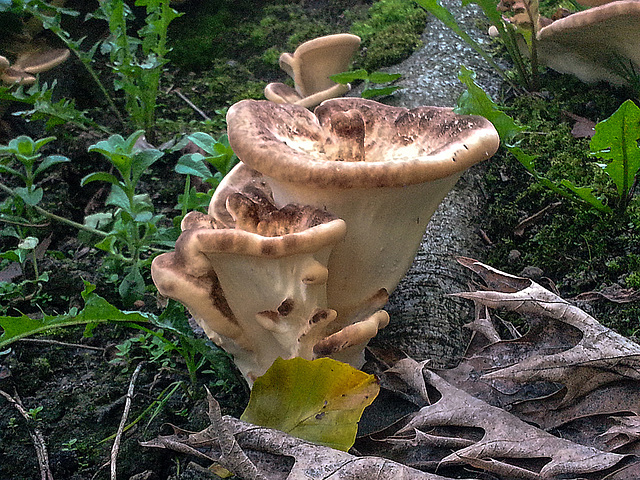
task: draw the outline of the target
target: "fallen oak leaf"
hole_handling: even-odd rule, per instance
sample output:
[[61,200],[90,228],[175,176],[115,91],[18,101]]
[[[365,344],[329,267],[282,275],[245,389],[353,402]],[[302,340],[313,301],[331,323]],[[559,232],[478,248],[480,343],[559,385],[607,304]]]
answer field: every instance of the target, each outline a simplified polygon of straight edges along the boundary
[[438,401],[424,407],[396,433],[399,437],[406,436],[412,432],[424,432],[433,427],[443,425],[482,429],[484,433],[481,439],[470,446],[457,450],[441,459],[440,466],[468,464],[508,478],[536,479],[541,478],[559,478],[567,474],[586,474],[605,471],[613,468],[625,459],[624,455],[604,452],[556,437],[521,420],[502,409],[490,405],[451,385],[435,373],[412,359],[405,359],[397,363],[390,372],[403,377],[416,391],[427,391],[428,386],[435,387],[442,396]]
[[[229,416],[223,416],[222,419],[242,450],[251,458],[258,471],[271,480],[374,480],[387,479],[410,480],[451,480],[446,477],[420,471],[387,459],[376,457],[358,457],[342,451],[310,443],[277,430],[257,426]],[[160,436],[150,441],[141,443],[145,447],[166,449],[189,454],[216,464],[221,460],[221,450],[218,424],[214,423],[200,432],[187,432],[174,427],[175,435]]]
[[[454,295],[476,301],[491,308],[503,308],[520,313],[540,317],[546,317],[562,322],[579,330],[583,336],[574,347],[548,355],[530,356],[522,361],[484,374],[484,380],[507,379],[521,383],[540,381],[563,383],[567,388],[561,404],[567,404],[576,398],[602,385],[618,380],[631,379],[640,380],[640,345],[605,327],[585,312],[558,296],[543,288],[531,280],[506,274],[474,260],[460,257],[458,261],[482,277],[493,291],[465,292]],[[566,373],[568,368],[572,369],[571,379],[567,377]]]

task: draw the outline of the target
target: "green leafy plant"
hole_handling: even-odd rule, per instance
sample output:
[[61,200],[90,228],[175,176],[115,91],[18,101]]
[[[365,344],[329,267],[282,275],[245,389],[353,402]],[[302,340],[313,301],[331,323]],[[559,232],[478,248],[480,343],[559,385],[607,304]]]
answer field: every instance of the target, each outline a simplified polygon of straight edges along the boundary
[[[3,252],[0,257],[7,260],[17,262],[23,267],[28,257],[33,267],[33,279],[26,280],[20,284],[24,288],[32,284],[35,288],[29,295],[37,295],[42,287],[41,282],[48,281],[48,275],[39,271],[36,250],[39,241],[36,235],[32,231],[42,217],[41,213],[42,209],[36,209],[37,205],[43,200],[44,189],[38,185],[38,179],[53,166],[70,161],[67,157],[60,155],[44,155],[39,151],[56,137],[51,137],[35,140],[27,136],[21,136],[11,140],[7,145],[0,145],[0,173],[13,177],[20,185],[12,187],[0,181],[0,189],[11,195],[0,205],[0,219],[9,225],[0,232],[0,236],[17,238],[18,243],[17,248]],[[13,297],[16,289],[9,288],[2,291],[0,297],[8,296]]]
[[137,193],[138,184],[142,176],[150,166],[163,156],[163,152],[153,149],[138,149],[135,142],[142,136],[143,130],[138,130],[125,139],[119,135],[113,135],[107,139],[89,147],[89,151],[99,153],[109,160],[119,174],[120,178],[108,172],[94,172],[84,177],[81,181],[82,186],[95,181],[104,181],[112,185],[106,204],[115,207],[111,229],[103,240],[95,245],[124,263],[126,275],[119,287],[119,292],[122,297],[129,300],[140,298],[145,289],[145,284],[141,271],[141,261],[144,253],[152,249],[153,245],[171,246],[173,238],[169,238],[167,230],[159,228],[158,223],[164,216],[154,214],[154,207],[148,195]]
[[108,22],[111,38],[101,44],[101,52],[109,54],[111,67],[116,75],[115,88],[124,92],[126,109],[135,127],[145,130],[151,135],[153,127],[160,80],[163,68],[168,62],[167,55],[170,51],[168,44],[168,29],[170,22],[181,15],[170,6],[170,0],[136,0],[134,5],[146,8],[145,25],[137,31],[138,37],[128,36],[128,25],[133,15],[131,10],[124,0],[114,0],[107,2],[101,2],[98,11],[93,15]]
[[[0,316],[0,327],[3,331],[0,337],[0,351],[4,350],[18,340],[62,328],[85,325],[85,335],[90,336],[93,329],[102,324],[120,323],[144,332],[145,338],[141,341],[135,340],[127,347],[122,347],[123,356],[130,352],[135,343],[148,342],[146,351],[152,355],[148,358],[162,365],[168,358],[169,353],[176,354],[184,360],[190,378],[195,383],[196,373],[205,366],[209,366],[211,372],[215,372],[224,385],[237,382],[239,378],[228,354],[204,338],[196,337],[188,324],[183,307],[175,302],[170,302],[169,306],[159,317],[153,314],[133,311],[129,312],[120,310],[95,292],[95,286],[85,281],[85,288],[81,295],[85,306],[81,309],[74,307],[64,314],[58,315],[45,315],[37,320],[26,315],[16,316]],[[155,331],[152,327],[160,328]]]
[[614,208],[609,205],[605,198],[596,196],[593,186],[577,186],[567,179],[555,181],[548,178],[538,172],[535,165],[536,155],[526,153],[518,146],[517,137],[524,129],[498,107],[475,82],[473,72],[462,66],[458,78],[468,87],[461,96],[456,107],[456,113],[481,115],[492,122],[499,134],[503,145],[527,170],[539,183],[559,195],[587,208],[591,207],[604,214],[610,214],[615,211],[623,214],[632,200],[640,167],[640,108],[631,100],[626,101],[608,118],[595,125],[595,133],[590,142],[590,155],[610,162],[598,164],[613,182],[616,188],[617,195],[613,202]]
[[[54,165],[70,161],[67,157],[60,155],[50,155],[43,158],[39,149],[56,138],[51,137],[35,140],[27,136],[21,136],[11,140],[7,145],[0,146],[0,173],[8,174],[23,182],[24,186],[16,187],[11,190],[21,199],[25,206],[30,207],[37,205],[43,198],[43,188],[36,185],[36,178]],[[12,159],[18,161],[12,163]]]
[[255,380],[248,405],[241,417],[242,420],[258,425],[279,430],[315,443],[346,451],[355,443],[358,422],[365,408],[371,404],[379,392],[379,386],[375,377],[336,360],[323,358],[311,361],[300,358],[285,360],[278,358],[264,375]]
[[73,308],[67,313],[59,315],[44,315],[39,319],[31,318],[25,314],[18,316],[0,316],[0,327],[4,331],[0,337],[0,350],[5,349],[10,345],[20,339],[46,332],[59,328],[81,325],[88,325],[92,328],[101,323],[114,322],[149,322],[149,315],[137,312],[122,312],[94,292],[95,286],[85,282],[85,288],[81,295],[85,304],[83,309]]
[[[146,14],[143,27],[137,30],[137,36],[129,36],[128,26],[134,20],[132,10],[124,0],[99,1],[98,9],[86,18],[104,20],[108,25],[111,35],[107,40],[97,42],[87,50],[82,48],[85,38],[74,40],[63,26],[63,20],[68,17],[77,17],[80,13],[72,9],[50,4],[40,0],[15,0],[10,11],[33,16],[42,23],[43,27],[54,33],[76,56],[99,88],[121,125],[127,124],[111,95],[93,65],[97,51],[109,55],[109,66],[115,74],[114,89],[123,92],[125,97],[125,109],[134,128],[145,129],[149,137],[153,135],[154,120],[160,81],[164,66],[168,63],[167,55],[171,50],[168,45],[168,26],[180,14],[170,6],[170,0],[136,0],[134,5],[145,8]],[[82,113],[76,110],[72,102],[65,100],[55,103],[51,101],[50,89],[29,89],[26,93],[36,96],[33,100],[21,96],[17,100],[33,103],[35,109],[27,114],[51,115],[55,119],[66,119],[82,126],[89,121]]]
[[[330,77],[334,82],[341,84],[347,84],[359,80],[364,82],[361,97],[367,99],[389,95],[402,87],[399,86],[387,85],[401,78],[402,74],[393,74],[382,72],[374,72],[370,73],[363,69],[359,69],[353,71],[337,74]],[[372,86],[373,84],[382,85],[376,87]]]
[[28,87],[22,85],[16,86],[0,86],[0,100],[18,102],[32,107],[28,110],[17,111],[13,115],[19,115],[30,121],[44,120],[45,129],[49,130],[58,125],[70,123],[83,130],[92,128],[107,132],[107,128],[98,124],[86,116],[86,112],[79,110],[75,107],[75,101],[63,98],[56,101],[53,97],[57,82],[55,79],[50,86],[45,82],[41,85],[39,81]]
[[[189,135],[176,145],[175,150],[181,150],[188,142],[192,142],[204,152],[188,153],[181,156],[175,168],[177,173],[186,175],[184,194],[179,195],[176,209],[181,210],[181,217],[177,218],[178,222],[189,210],[206,210],[214,190],[223,178],[237,163],[238,159],[231,148],[226,134],[221,136],[218,140],[203,132],[196,132]],[[200,178],[212,188],[207,192],[200,192],[191,186],[191,175]],[[216,173],[212,175],[209,165],[215,169]]]
[[610,117],[598,123],[595,127],[595,133],[590,142],[591,155],[609,162],[601,166],[614,183],[617,191],[617,211],[624,211],[628,206],[633,196],[637,182],[637,176],[640,169],[640,148],[638,144],[640,137],[640,109],[632,100],[626,100]]

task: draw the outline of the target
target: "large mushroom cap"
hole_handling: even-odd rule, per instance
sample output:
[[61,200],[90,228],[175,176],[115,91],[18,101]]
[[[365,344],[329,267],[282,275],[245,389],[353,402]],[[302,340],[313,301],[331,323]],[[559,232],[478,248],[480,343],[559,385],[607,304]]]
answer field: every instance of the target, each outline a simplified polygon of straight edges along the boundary
[[540,30],[538,34],[538,50],[541,61],[553,69],[562,73],[570,73],[587,82],[593,82],[603,80],[616,84],[626,83],[624,71],[634,67],[637,71],[640,67],[640,2],[636,0],[623,0],[609,3],[573,14],[558,20]]
[[472,165],[493,155],[499,146],[499,137],[491,122],[481,117],[454,114],[451,109],[439,107],[420,107],[412,110],[384,105],[374,101],[356,98],[343,98],[324,101],[313,113],[300,106],[245,99],[229,108],[227,118],[230,144],[240,159],[255,170],[283,181],[306,183],[320,188],[343,187],[367,188],[410,185],[443,178],[463,171]]

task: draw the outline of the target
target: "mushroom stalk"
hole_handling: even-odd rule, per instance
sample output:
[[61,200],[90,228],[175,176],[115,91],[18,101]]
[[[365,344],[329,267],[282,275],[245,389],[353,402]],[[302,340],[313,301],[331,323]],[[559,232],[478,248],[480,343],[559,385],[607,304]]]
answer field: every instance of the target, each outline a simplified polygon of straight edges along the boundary
[[227,196],[226,209],[236,224],[227,225],[207,215],[192,211],[182,222],[183,232],[176,243],[175,251],[156,257],[152,264],[152,277],[160,293],[183,303],[206,333],[214,342],[234,356],[235,363],[250,383],[265,372],[276,358],[301,357],[311,359],[315,357],[314,346],[331,333],[327,326],[336,318],[336,312],[328,307],[326,298],[327,264],[331,248],[344,237],[346,227],[343,221],[327,213],[308,207],[290,205],[277,209],[263,197],[252,199],[240,193],[234,193]]

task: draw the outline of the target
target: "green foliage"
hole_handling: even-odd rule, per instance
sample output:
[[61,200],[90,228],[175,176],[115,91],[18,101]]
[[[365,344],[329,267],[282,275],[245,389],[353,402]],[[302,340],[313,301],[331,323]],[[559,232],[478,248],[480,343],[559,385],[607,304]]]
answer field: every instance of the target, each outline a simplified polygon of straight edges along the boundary
[[[12,187],[0,181],[0,189],[10,195],[0,206],[0,219],[11,224],[0,232],[0,237],[15,237],[19,242],[17,248],[3,252],[0,257],[6,260],[18,262],[23,268],[28,256],[33,266],[34,278],[23,281],[20,285],[22,292],[33,285],[32,296],[38,295],[41,289],[41,282],[47,282],[48,274],[39,272],[36,250],[39,240],[32,231],[32,227],[41,217],[35,207],[42,202],[44,194],[43,188],[37,184],[37,180],[53,166],[70,161],[67,157],[60,155],[50,155],[43,157],[40,149],[56,138],[50,137],[34,140],[28,136],[20,136],[13,139],[6,145],[0,145],[0,173],[11,177],[21,185]],[[15,286],[5,286],[0,291],[0,298],[8,298],[15,297],[16,291]]]
[[83,309],[72,308],[68,313],[59,315],[45,315],[40,319],[35,319],[25,315],[17,317],[9,316],[0,316],[0,327],[4,331],[0,337],[0,351],[20,339],[59,328],[80,325],[88,325],[92,327],[100,323],[117,322],[149,322],[149,315],[138,312],[122,312],[94,292],[95,286],[85,282],[85,288],[81,295],[85,304]]
[[[523,130],[515,122],[498,107],[474,81],[474,74],[463,66],[459,78],[468,88],[460,98],[456,109],[457,113],[482,115],[494,124],[500,136],[503,145],[540,184],[557,194],[571,201],[587,208],[591,207],[604,214],[609,214],[614,212],[603,199],[596,197],[592,187],[577,187],[568,179],[553,180],[539,172],[535,163],[538,155],[526,153],[518,145],[514,138]],[[638,108],[631,102],[625,102],[619,111],[612,116],[608,122],[604,121],[596,126],[596,131],[601,133],[594,144],[592,139],[592,153],[615,160],[605,170],[614,180],[619,190],[620,198],[618,204],[620,213],[626,209],[628,201],[631,182],[640,167],[640,159],[637,141],[640,136],[640,126]],[[611,142],[615,139],[623,144],[618,143],[612,148]]]
[[[55,139],[55,137],[48,137],[34,141],[30,136],[21,136],[11,140],[7,145],[0,145],[0,173],[8,174],[22,181],[24,186],[12,189],[27,206],[35,206],[43,199],[43,188],[35,186],[36,178],[54,165],[70,161],[67,157],[60,155],[50,155],[43,158],[39,150],[45,145]],[[18,165],[12,164],[11,159],[17,160]]]
[[89,147],[89,151],[99,153],[109,160],[121,177],[105,172],[94,172],[84,177],[81,182],[82,186],[95,181],[104,181],[112,185],[106,204],[115,207],[111,229],[97,247],[128,264],[125,270],[126,274],[119,288],[120,295],[128,302],[140,298],[145,291],[145,283],[142,275],[140,262],[144,253],[149,251],[153,245],[171,246],[173,242],[167,229],[160,228],[158,224],[163,216],[154,214],[154,207],[148,195],[137,193],[138,184],[141,177],[153,163],[163,156],[163,152],[153,149],[138,149],[135,144],[144,131],[138,130],[125,139],[119,135],[113,135],[107,139]]
[[117,347],[121,358],[132,361],[136,345],[146,353],[144,359],[165,366],[175,366],[174,356],[176,355],[184,361],[191,380],[195,382],[197,372],[208,366],[208,373],[216,373],[222,386],[238,383],[238,375],[228,354],[207,339],[196,337],[188,324],[183,307],[172,301],[160,316],[149,313],[121,311],[95,292],[95,286],[85,282],[85,288],[82,294],[84,305],[83,309],[73,308],[66,313],[59,315],[45,315],[40,319],[31,318],[27,315],[15,316],[0,316],[0,328],[4,331],[0,337],[0,351],[4,350],[13,343],[20,339],[62,328],[85,325],[85,335],[90,337],[92,330],[101,324],[123,323],[129,327],[143,331],[142,335],[126,341]]
[[[204,154],[199,152],[185,154],[181,156],[175,168],[176,173],[186,175],[184,194],[178,196],[178,203],[175,208],[181,211],[181,216],[173,221],[178,222],[185,216],[188,211],[195,210],[206,211],[211,199],[213,192],[223,178],[239,161],[231,148],[226,134],[221,136],[219,140],[216,140],[208,134],[203,132],[196,132],[187,136],[175,146],[175,151],[183,148],[189,141],[205,152]],[[212,187],[208,192],[198,192],[195,187],[191,187],[191,176],[196,176]],[[216,173],[212,174],[208,165],[215,167]]]
[[[70,16],[75,17],[80,14],[75,10],[48,4],[40,0],[16,0],[11,10],[34,16],[47,29],[54,33],[78,58],[104,95],[111,108],[123,125],[125,122],[116,105],[92,64],[99,47],[102,54],[109,54],[109,66],[115,74],[114,85],[115,90],[124,92],[125,107],[133,127],[145,130],[152,136],[160,81],[164,66],[168,63],[168,26],[181,15],[170,6],[170,0],[136,0],[135,5],[146,9],[145,25],[136,32],[138,36],[129,36],[128,26],[133,19],[132,9],[122,0],[116,0],[100,2],[97,10],[86,18],[103,20],[107,23],[111,34],[110,38],[99,42],[87,49],[81,49],[84,38],[75,41],[63,26],[63,19]],[[19,100],[34,105],[34,110],[25,113],[34,116],[46,116],[51,118],[50,125],[67,121],[72,121],[81,127],[91,123],[82,112],[77,111],[71,101],[61,100],[55,103],[51,100],[51,90],[45,86],[41,89],[29,89],[26,96],[21,93]],[[34,99],[26,98],[33,95]]]
[[364,409],[372,403],[380,390],[376,378],[338,361],[327,358],[323,358],[311,361],[300,358],[285,360],[278,358],[265,374],[255,381],[247,408],[240,419],[258,425],[279,430],[315,443],[346,451],[354,444],[358,423]]
[[619,210],[625,210],[631,199],[636,181],[636,176],[640,167],[640,148],[638,144],[640,137],[640,109],[632,100],[626,100],[615,113],[595,126],[595,133],[590,142],[590,147],[592,155],[602,159],[611,161],[603,169],[617,186]]
[[146,8],[145,26],[137,31],[138,37],[133,37],[128,34],[128,24],[132,18],[132,12],[124,0],[113,0],[108,2],[101,2],[94,16],[108,22],[111,37],[102,43],[101,52],[109,54],[110,65],[116,76],[114,83],[115,89],[124,91],[126,109],[135,127],[151,133],[153,129],[160,79],[164,67],[168,62],[167,56],[170,51],[168,44],[168,26],[181,15],[170,6],[170,0],[136,0],[135,5]]
[[[401,77],[401,74],[393,74],[382,72],[377,72],[369,73],[363,69],[359,69],[353,71],[337,74],[330,77],[334,82],[341,84],[346,84],[358,80],[364,82],[363,90],[361,94],[362,98],[368,99],[390,95],[402,87],[390,85],[386,85],[396,81]],[[378,87],[371,87],[372,84],[385,85]]]
[[15,115],[20,115],[29,121],[44,121],[45,130],[52,130],[55,126],[70,123],[84,130],[90,127],[105,131],[107,130],[86,116],[86,112],[79,110],[75,107],[75,101],[64,98],[55,101],[53,97],[57,82],[54,80],[49,88],[47,82],[41,85],[38,81],[29,87],[21,86],[14,87],[0,86],[0,100],[20,102],[33,108],[27,110],[16,112]]

